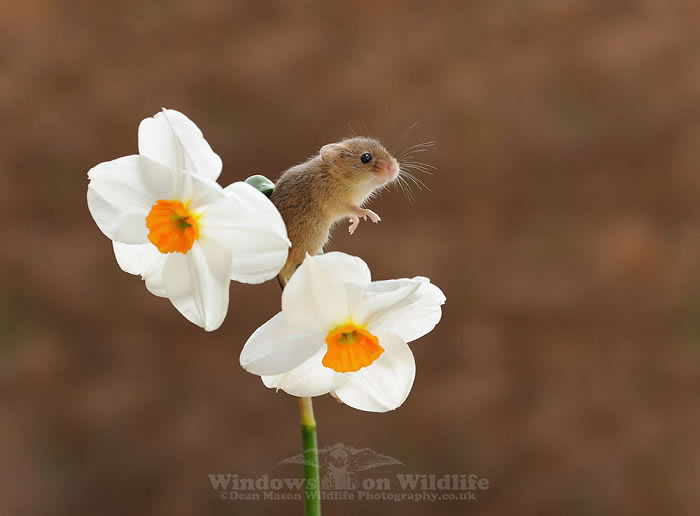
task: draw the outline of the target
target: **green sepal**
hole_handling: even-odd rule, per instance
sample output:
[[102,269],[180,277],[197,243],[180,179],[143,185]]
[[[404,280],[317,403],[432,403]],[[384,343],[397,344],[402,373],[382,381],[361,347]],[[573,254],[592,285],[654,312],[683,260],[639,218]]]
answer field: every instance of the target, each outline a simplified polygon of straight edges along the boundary
[[247,178],[245,182],[249,184],[268,197],[269,197],[274,189],[275,185],[271,180],[266,177],[262,175],[254,175]]

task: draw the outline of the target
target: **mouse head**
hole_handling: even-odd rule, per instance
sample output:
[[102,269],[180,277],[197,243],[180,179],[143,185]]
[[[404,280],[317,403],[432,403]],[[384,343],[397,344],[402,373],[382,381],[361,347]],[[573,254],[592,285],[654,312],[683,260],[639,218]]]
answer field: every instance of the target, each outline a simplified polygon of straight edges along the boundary
[[397,161],[382,145],[378,140],[366,137],[357,137],[326,145],[320,151],[321,158],[334,174],[344,176],[343,178],[352,181],[369,181],[375,188],[395,180],[399,173],[399,165]]

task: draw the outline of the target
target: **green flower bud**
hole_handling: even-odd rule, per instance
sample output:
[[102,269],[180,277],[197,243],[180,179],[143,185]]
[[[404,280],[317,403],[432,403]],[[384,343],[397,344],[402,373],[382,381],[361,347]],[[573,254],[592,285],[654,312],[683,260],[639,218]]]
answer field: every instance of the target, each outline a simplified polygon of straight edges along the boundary
[[264,194],[269,198],[275,186],[271,180],[266,177],[262,175],[254,175],[247,178],[245,182],[249,184]]

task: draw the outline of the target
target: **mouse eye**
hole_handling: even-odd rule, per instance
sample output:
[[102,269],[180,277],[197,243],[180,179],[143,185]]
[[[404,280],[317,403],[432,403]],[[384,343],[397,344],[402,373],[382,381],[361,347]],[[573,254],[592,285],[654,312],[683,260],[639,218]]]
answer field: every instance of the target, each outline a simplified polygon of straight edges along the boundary
[[372,159],[372,155],[369,153],[364,153],[361,157],[361,159],[362,163],[366,164],[369,163]]

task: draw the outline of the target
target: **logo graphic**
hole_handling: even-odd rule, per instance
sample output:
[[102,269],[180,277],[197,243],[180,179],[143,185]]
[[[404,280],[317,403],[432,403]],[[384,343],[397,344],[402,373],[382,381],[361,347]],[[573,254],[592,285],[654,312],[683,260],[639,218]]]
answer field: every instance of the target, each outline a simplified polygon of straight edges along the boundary
[[[321,479],[321,489],[326,490],[357,490],[360,486],[357,473],[379,467],[396,465],[405,466],[402,462],[387,455],[380,454],[369,448],[358,449],[352,446],[341,443],[336,444],[318,449],[318,456]],[[281,461],[275,465],[275,468],[285,464],[313,465],[304,459],[303,453]]]
[[[478,494],[487,491],[490,486],[489,480],[472,473],[425,473],[405,472],[403,462],[388,455],[381,454],[369,448],[358,448],[341,442],[318,449],[320,483],[321,483],[320,497],[325,500],[357,502],[378,500],[423,503],[476,501]],[[220,500],[229,502],[302,500],[305,493],[304,488],[305,479],[299,475],[302,466],[313,466],[305,460],[302,453],[280,461],[273,468],[275,472],[265,473],[257,477],[242,477],[235,473],[212,473],[208,475],[212,487],[217,493]],[[400,466],[402,472],[380,471],[385,467]],[[286,472],[294,471],[291,477]]]

